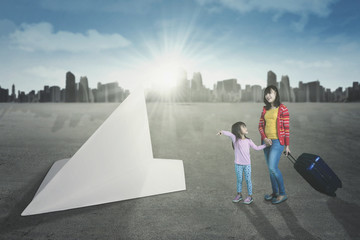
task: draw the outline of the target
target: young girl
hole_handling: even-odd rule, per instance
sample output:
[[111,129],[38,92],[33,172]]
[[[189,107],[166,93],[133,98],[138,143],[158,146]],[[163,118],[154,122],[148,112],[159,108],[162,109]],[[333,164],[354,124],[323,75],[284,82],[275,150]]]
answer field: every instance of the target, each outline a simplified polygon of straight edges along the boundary
[[252,193],[251,170],[250,151],[250,147],[256,150],[260,150],[264,149],[267,145],[265,144],[258,146],[254,144],[252,140],[246,137],[246,135],[248,132],[246,125],[242,122],[237,122],[232,125],[231,132],[220,130],[217,135],[224,135],[230,137],[232,140],[232,145],[234,150],[235,156],[235,170],[237,178],[237,194],[233,201],[234,202],[238,202],[242,200],[242,176],[244,172],[248,193],[248,197],[244,200],[244,204],[249,204],[253,202]]

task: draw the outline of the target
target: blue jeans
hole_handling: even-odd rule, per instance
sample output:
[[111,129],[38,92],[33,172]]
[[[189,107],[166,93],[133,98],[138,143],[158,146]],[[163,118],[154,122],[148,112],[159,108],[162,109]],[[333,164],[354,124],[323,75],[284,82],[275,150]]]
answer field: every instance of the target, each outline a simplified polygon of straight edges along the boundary
[[264,149],[265,160],[266,160],[268,166],[272,188],[273,193],[278,193],[281,195],[285,195],[285,189],[284,184],[283,177],[278,166],[281,155],[284,149],[284,145],[281,145],[278,139],[274,139],[272,140],[272,144],[271,146]]

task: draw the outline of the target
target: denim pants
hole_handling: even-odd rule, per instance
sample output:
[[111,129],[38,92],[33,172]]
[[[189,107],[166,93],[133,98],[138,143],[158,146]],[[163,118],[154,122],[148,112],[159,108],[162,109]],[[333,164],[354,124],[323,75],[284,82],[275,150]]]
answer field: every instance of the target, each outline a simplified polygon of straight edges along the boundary
[[271,146],[264,149],[264,153],[266,162],[268,166],[272,188],[273,193],[278,193],[281,195],[285,195],[285,189],[284,184],[283,177],[278,166],[281,155],[284,149],[284,145],[281,145],[278,139],[274,139],[272,140],[272,144]]
[[235,169],[237,180],[237,192],[240,193],[242,192],[242,181],[243,173],[244,171],[245,179],[247,186],[248,195],[252,195],[252,191],[251,172],[251,165],[243,165],[235,164]]

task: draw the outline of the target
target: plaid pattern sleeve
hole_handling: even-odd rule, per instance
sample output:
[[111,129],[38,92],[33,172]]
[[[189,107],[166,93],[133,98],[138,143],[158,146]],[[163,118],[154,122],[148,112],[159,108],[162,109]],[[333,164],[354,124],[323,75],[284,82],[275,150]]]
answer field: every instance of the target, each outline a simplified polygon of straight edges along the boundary
[[285,105],[281,104],[279,110],[280,110],[279,113],[277,122],[278,126],[278,136],[281,144],[286,146],[290,145],[290,115],[288,109]]
[[258,124],[258,129],[260,133],[261,137],[261,141],[262,140],[266,138],[265,129],[265,118],[264,118],[266,111],[265,107],[264,107],[260,117],[259,126]]

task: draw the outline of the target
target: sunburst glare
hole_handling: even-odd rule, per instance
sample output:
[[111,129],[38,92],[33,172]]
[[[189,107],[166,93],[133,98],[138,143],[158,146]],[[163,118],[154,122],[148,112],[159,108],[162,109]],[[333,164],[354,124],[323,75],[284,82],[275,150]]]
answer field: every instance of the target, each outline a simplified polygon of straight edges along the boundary
[[153,88],[155,88],[161,91],[168,91],[175,87],[176,87],[178,81],[181,76],[181,71],[186,69],[186,59],[182,56],[175,54],[164,54],[157,57],[150,62],[149,61],[146,71],[148,73],[149,85]]
[[171,23],[167,22],[166,24],[164,23],[162,27],[156,35],[151,34],[147,35],[144,34],[142,44],[143,48],[138,48],[135,57],[136,69],[138,76],[143,78],[142,83],[148,88],[165,94],[169,92],[177,86],[181,80],[188,79],[188,74],[199,71],[199,65],[204,62],[205,56],[209,56],[208,52],[205,54],[208,49],[209,44],[205,47],[202,42],[197,41],[199,33],[193,31],[192,23],[184,24],[180,27],[178,22]]

